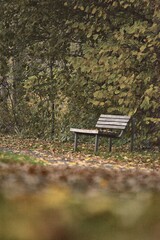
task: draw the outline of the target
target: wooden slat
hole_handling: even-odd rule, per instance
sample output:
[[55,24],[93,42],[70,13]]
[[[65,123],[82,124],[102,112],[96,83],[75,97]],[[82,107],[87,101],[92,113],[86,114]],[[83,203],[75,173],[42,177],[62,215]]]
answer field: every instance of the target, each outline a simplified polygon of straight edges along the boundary
[[117,119],[109,118],[101,118],[101,116],[98,120],[98,121],[109,122],[107,121],[111,122],[110,121],[114,122],[118,122],[116,121],[121,122],[128,123],[129,119],[119,119],[115,118]]
[[123,119],[130,119],[130,116],[125,115],[127,116],[117,115],[111,115],[105,114],[101,114],[100,117],[114,118],[112,119],[116,118]]
[[127,124],[127,122],[120,122],[116,121],[118,122],[112,122],[114,121],[110,122],[106,121],[108,122],[104,121],[98,121],[96,125],[102,125],[100,124],[105,125],[113,125],[122,126],[126,126]]
[[73,132],[78,133],[91,134],[98,134],[99,130],[98,132],[98,129],[93,130],[91,129],[92,130],[88,129],[80,129],[74,128],[70,128],[70,131]]
[[108,129],[106,128],[111,129],[125,129],[126,127],[127,126],[123,126],[117,125],[118,126],[114,125],[109,125],[105,124],[107,125],[101,124],[97,124],[96,127],[99,128],[104,128]]

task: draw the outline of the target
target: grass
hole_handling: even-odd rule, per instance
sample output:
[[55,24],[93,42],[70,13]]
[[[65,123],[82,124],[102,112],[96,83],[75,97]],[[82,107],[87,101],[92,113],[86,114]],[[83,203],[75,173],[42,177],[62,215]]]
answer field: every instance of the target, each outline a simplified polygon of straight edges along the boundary
[[[68,174],[68,176],[61,172],[57,173],[55,169],[47,176],[47,170],[43,167],[42,171],[34,171],[35,166],[30,166],[25,170],[18,165],[17,171],[11,167],[7,170],[2,165],[0,179],[0,240],[83,240],[103,240],[107,239],[114,240],[156,240],[160,239],[160,194],[152,192],[136,192],[129,195],[125,193],[112,194],[107,191],[107,181],[103,182],[103,176],[99,177],[95,176],[95,181],[99,181],[103,185],[105,182],[106,191],[96,191],[94,188],[84,194],[78,190],[81,183],[77,175]],[[55,143],[40,141],[36,141],[16,139],[6,138],[2,141],[3,143],[2,147],[9,147],[12,149],[18,149],[19,153],[23,149],[29,150],[33,149],[41,151],[45,150],[52,151],[63,156],[68,153],[73,154],[74,161],[78,160],[83,156],[86,163],[89,154],[92,161],[94,155],[94,144],[79,144],[80,151],[77,154],[73,153],[73,143]],[[160,159],[160,155],[158,151],[138,151],[131,153],[128,147],[114,145],[112,153],[108,153],[108,146],[102,144],[97,155],[105,159],[106,163],[113,160],[118,164],[123,162],[129,165],[132,161],[136,164],[145,163],[152,167],[153,163],[159,167]],[[44,161],[22,154],[17,154],[10,152],[0,152],[0,163],[23,164],[25,163],[41,165],[45,165]],[[50,181],[54,175],[56,176],[60,173],[60,180],[67,178],[70,183],[74,182],[79,184],[74,191],[70,185],[62,185],[56,180],[52,185]],[[119,175],[119,185],[118,192],[122,185],[126,183],[127,177],[124,182],[121,181],[121,175]],[[129,172],[126,176],[131,180],[130,184],[136,184]],[[149,179],[151,181],[154,176],[152,172]],[[89,181],[92,175],[86,175]],[[154,184],[159,184],[158,179],[156,179]],[[144,183],[147,184],[145,175],[141,175],[145,177]],[[82,179],[85,176],[82,169]],[[49,180],[49,183],[45,182],[45,178]],[[121,170],[119,174],[124,174]],[[116,178],[113,172],[113,178]]]
[[12,163],[10,164],[19,163],[21,164],[26,163],[33,164],[46,165],[46,163],[44,161],[37,159],[34,158],[26,155],[12,153],[10,152],[0,152],[0,162],[7,163]]
[[89,196],[82,196],[72,192],[68,189],[60,188],[49,188],[33,196],[24,196],[23,198],[9,199],[4,199],[0,197],[0,208],[1,212],[0,223],[0,239],[7,240],[79,240],[103,240],[107,239],[114,240],[158,240],[160,236],[159,200],[160,196],[147,193],[142,193],[137,195],[127,196],[113,196],[98,194],[100,195],[93,194]]

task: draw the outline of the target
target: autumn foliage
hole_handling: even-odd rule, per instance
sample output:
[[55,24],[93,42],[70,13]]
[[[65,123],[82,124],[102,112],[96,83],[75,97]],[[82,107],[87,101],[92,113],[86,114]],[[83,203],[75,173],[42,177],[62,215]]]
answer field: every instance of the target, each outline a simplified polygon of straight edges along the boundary
[[159,42],[160,6],[158,0],[121,0],[117,1],[107,0],[92,0],[89,5],[85,0],[77,1],[61,0],[49,1],[33,1],[23,0],[21,1],[1,1],[0,6],[0,37],[1,43],[0,48],[1,52],[0,61],[0,126],[1,132],[16,133],[22,136],[54,138],[64,141],[70,139],[69,128],[75,125],[93,127],[100,113],[113,113],[128,114],[134,116],[137,121],[137,138],[140,144],[151,147],[159,143],[159,91],[159,63],[160,47]]

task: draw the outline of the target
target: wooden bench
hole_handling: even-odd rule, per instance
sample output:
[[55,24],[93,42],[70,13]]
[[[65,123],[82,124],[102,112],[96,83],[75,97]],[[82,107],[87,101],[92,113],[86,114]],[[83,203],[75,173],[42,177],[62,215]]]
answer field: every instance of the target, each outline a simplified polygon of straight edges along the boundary
[[99,137],[105,137],[109,138],[109,151],[113,150],[112,149],[112,138],[120,138],[128,125],[128,124],[131,120],[131,151],[133,151],[134,131],[134,122],[132,118],[128,116],[118,115],[107,115],[101,114],[96,124],[96,129],[92,130],[93,129],[86,129],[70,128],[70,131],[74,133],[74,151],[78,150],[77,149],[78,141],[78,135],[88,135],[95,136],[95,152],[99,151],[98,150]]

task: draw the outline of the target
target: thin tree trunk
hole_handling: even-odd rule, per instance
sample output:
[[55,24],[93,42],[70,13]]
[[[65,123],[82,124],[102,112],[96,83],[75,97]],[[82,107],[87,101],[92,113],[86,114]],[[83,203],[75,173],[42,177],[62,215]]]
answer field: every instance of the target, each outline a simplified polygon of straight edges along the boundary
[[22,46],[18,46],[20,47],[17,47],[17,54],[16,52],[13,61],[13,81],[12,98],[12,106],[14,115],[15,125],[15,130],[17,131],[21,130],[19,129],[21,122],[20,124],[21,115],[20,110],[21,112],[20,106],[21,100],[22,102],[23,90],[22,82],[23,80],[23,74],[24,66],[23,68],[24,57],[23,50]]
[[53,63],[51,60],[50,65],[50,79],[52,84],[53,90],[52,88],[51,103],[51,134],[50,132],[51,136],[51,139],[54,139],[55,131],[55,85],[53,81],[54,81],[53,78]]

